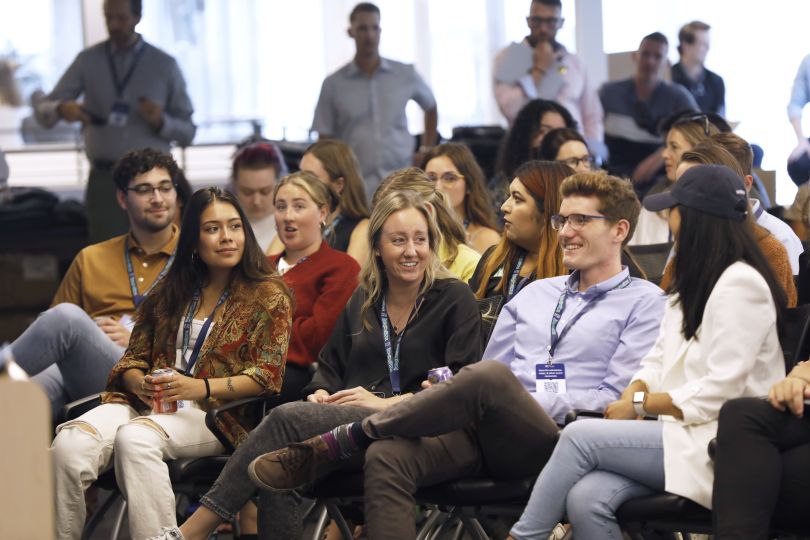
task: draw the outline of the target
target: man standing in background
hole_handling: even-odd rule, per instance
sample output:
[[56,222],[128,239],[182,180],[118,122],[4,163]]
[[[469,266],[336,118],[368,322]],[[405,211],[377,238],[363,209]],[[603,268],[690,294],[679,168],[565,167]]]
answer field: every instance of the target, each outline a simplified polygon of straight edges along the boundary
[[384,58],[379,55],[380,29],[380,10],[375,4],[359,3],[350,13],[348,35],[355,41],[356,51],[354,59],[324,80],[314,116],[312,130],[318,132],[320,138],[340,138],[352,147],[360,163],[367,194],[370,199],[381,180],[392,171],[411,165],[414,160],[414,140],[408,129],[405,106],[412,98],[424,111],[424,129],[420,142],[419,155],[437,143],[437,129],[438,115],[436,102],[431,90],[412,66]]
[[[163,51],[145,42],[135,29],[142,16],[142,0],[105,0],[103,7],[109,39],[86,49],[79,54],[48,96],[37,104],[35,110],[38,121],[46,128],[52,127],[61,119],[70,122],[81,122],[84,136],[85,149],[91,166],[85,197],[87,211],[89,242],[94,243],[125,233],[128,227],[128,218],[116,202],[116,188],[112,179],[112,165],[129,150],[147,148],[168,151],[173,140],[181,146],[191,145],[196,129],[191,119],[193,109],[182,74],[176,61]],[[76,101],[82,95],[83,101]]]
[[710,47],[709,25],[700,21],[692,21],[681,28],[678,35],[679,42],[678,49],[680,61],[671,67],[672,82],[679,84],[687,89],[693,96],[702,112],[713,113],[725,117],[725,88],[723,79],[715,73],[705,68],[705,60]]

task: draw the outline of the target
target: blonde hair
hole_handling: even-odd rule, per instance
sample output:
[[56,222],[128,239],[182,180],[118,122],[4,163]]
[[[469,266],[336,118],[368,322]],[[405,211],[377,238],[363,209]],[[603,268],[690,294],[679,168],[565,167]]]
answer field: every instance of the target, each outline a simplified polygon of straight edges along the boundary
[[432,287],[437,278],[451,277],[441,264],[438,255],[438,247],[441,241],[441,235],[435,218],[428,202],[417,192],[411,190],[389,191],[385,196],[377,200],[371,215],[368,230],[368,244],[371,248],[361,271],[359,281],[361,286],[366,292],[366,298],[361,309],[361,316],[365,329],[371,329],[366,317],[367,310],[378,302],[387,287],[386,271],[381,258],[378,254],[380,240],[384,224],[393,213],[412,208],[420,212],[426,220],[428,231],[429,256],[423,281],[419,291],[420,296]]
[[299,171],[285,176],[275,185],[273,193],[273,202],[275,203],[277,195],[281,187],[286,185],[290,185],[298,187],[306,192],[318,208],[326,208],[329,213],[336,208],[339,200],[337,194],[327,185],[321,182],[319,178],[309,171]]
[[410,190],[417,192],[434,208],[436,221],[449,256],[442,263],[447,267],[452,265],[458,253],[458,245],[466,243],[466,234],[462,224],[450,207],[446,194],[436,188],[436,184],[430,180],[422,170],[414,167],[396,170],[383,180],[375,192],[373,202],[375,206],[377,201],[393,191]]
[[360,167],[357,157],[347,144],[337,139],[323,139],[314,143],[305,150],[304,155],[311,154],[320,161],[331,182],[343,177],[344,183],[343,190],[340,195],[340,203],[341,211],[344,215],[354,218],[369,218],[369,212],[366,200],[365,189],[360,172]]

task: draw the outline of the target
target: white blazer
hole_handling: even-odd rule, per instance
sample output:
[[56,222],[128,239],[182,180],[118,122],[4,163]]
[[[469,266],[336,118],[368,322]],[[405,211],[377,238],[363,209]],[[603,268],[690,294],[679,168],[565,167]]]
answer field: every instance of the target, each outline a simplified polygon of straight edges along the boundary
[[695,338],[686,341],[681,332],[682,312],[672,297],[668,301],[656,343],[641,363],[641,370],[631,379],[644,381],[652,392],[667,392],[685,417],[682,421],[670,416],[658,417],[663,423],[663,441],[666,491],[686,497],[710,509],[714,474],[712,463],[707,452],[708,443],[716,436],[717,420],[721,406],[729,399],[740,397],[765,396],[773,384],[785,376],[784,360],[777,334],[775,304],[765,280],[754,268],[739,261],[725,270],[718,280],[706,303],[702,323]]

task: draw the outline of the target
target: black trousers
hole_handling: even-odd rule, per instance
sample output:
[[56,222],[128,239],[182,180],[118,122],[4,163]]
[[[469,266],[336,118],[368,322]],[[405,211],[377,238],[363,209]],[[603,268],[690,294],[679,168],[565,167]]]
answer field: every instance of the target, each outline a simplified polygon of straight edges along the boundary
[[716,540],[739,539],[767,539],[770,526],[793,529],[810,529],[810,417],[810,410],[800,419],[788,412],[780,412],[764,400],[756,398],[741,398],[728,401],[721,410],[719,418],[713,499],[713,515]]

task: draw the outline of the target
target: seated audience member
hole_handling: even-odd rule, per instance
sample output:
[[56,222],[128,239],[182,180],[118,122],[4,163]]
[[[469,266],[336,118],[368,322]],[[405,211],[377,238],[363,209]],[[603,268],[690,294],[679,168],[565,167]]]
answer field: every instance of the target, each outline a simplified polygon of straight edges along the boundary
[[428,178],[436,183],[436,187],[447,195],[451,207],[464,227],[468,244],[481,254],[498,242],[499,235],[495,218],[486,188],[484,174],[467,145],[456,143],[446,143],[437,146],[428,151],[421,164],[421,168],[425,171]]
[[[281,390],[291,321],[291,300],[288,290],[261,253],[243,211],[233,196],[215,187],[197,191],[189,201],[173,266],[139,307],[129,346],[112,371],[100,406],[59,427],[51,449],[55,476],[57,538],[78,538],[85,520],[84,490],[114,462],[117,483],[126,499],[131,537],[146,538],[176,523],[175,499],[164,460],[222,454],[223,446],[205,424],[205,411],[233,400]],[[236,446],[243,442],[254,425],[244,412],[223,419],[225,436]],[[170,373],[153,374],[160,368]]]
[[810,100],[810,54],[803,58],[798,69],[792,86],[790,99],[787,109],[788,117],[797,138],[797,144],[789,156],[787,167],[793,181],[800,187],[806,184],[810,178],[810,140],[804,135],[802,125],[802,113],[805,106]]
[[[748,222],[752,233],[761,251],[770,265],[774,275],[786,294],[786,303],[788,307],[794,307],[797,302],[797,290],[787,251],[781,242],[770,232],[756,222],[753,211],[748,214]],[[741,162],[724,147],[716,143],[712,138],[697,145],[691,150],[684,153],[676,170],[677,180],[689,169],[696,166],[712,164],[726,166],[743,179],[746,191],[751,187],[751,177],[745,173]],[[670,259],[666,265],[660,285],[662,289],[668,290],[674,281],[674,260]],[[741,141],[740,137],[733,136]],[[748,198],[751,202],[755,200]]]
[[646,281],[632,278],[620,262],[622,245],[631,234],[640,206],[629,182],[599,173],[578,173],[566,179],[561,186],[562,204],[552,223],[559,231],[564,263],[575,272],[570,275],[534,281],[505,305],[483,356],[489,359],[465,368],[448,381],[433,386],[394,407],[287,448],[261,456],[250,465],[250,474],[259,486],[270,489],[291,489],[341,464],[344,458],[368,448],[365,458],[365,512],[369,538],[414,539],[413,494],[416,488],[466,476],[486,475],[499,479],[518,479],[539,473],[559,438],[557,425],[571,408],[603,408],[616,399],[657,336],[664,299],[659,288]]
[[678,37],[679,43],[677,48],[680,59],[671,69],[672,82],[680,85],[687,89],[693,97],[701,111],[721,116],[725,115],[725,86],[722,77],[704,67],[706,58],[710,45],[709,31],[711,27],[705,23],[697,20],[684,25],[679,31]]
[[633,55],[635,70],[632,78],[605,83],[601,88],[599,94],[605,114],[605,141],[610,154],[607,170],[613,174],[630,177],[637,188],[649,184],[661,166],[661,146],[664,141],[659,134],[659,122],[676,113],[685,110],[699,110],[694,99],[685,88],[662,80],[661,71],[667,57],[668,41],[663,34],[656,32],[643,37],[638,50]]
[[369,211],[366,200],[365,187],[360,172],[360,166],[354,153],[348,145],[338,139],[322,139],[308,147],[301,159],[300,166],[301,170],[312,172],[323,182],[339,194],[339,205],[327,216],[324,237],[331,248],[350,254],[359,264],[366,260],[368,251],[367,234]]
[[301,391],[311,379],[309,368],[332,332],[338,317],[357,286],[360,267],[351,256],[331,248],[324,240],[322,224],[330,213],[330,197],[334,193],[313,174],[308,172],[297,172],[283,178],[276,186],[273,198],[278,234],[285,251],[270,257],[271,264],[277,269],[292,292],[295,299],[291,334],[282,393],[286,401],[301,399]]
[[239,148],[233,158],[231,179],[234,192],[243,208],[262,251],[267,253],[277,235],[276,224],[273,214],[273,193],[277,180],[287,174],[287,167],[283,156],[278,146],[269,141],[262,140],[252,141]]
[[[666,141],[662,154],[665,171],[665,178],[650,188],[648,194],[670,190],[675,180],[675,171],[682,155],[686,151],[690,150],[701,141],[718,132],[717,128],[705,114],[693,114],[687,113],[674,121],[666,133]],[[670,242],[672,238],[668,223],[668,215],[667,211],[656,213],[642,208],[636,233],[629,245],[644,245]]]
[[556,161],[566,164],[576,172],[588,172],[594,170],[594,162],[584,138],[576,130],[568,128],[553,129],[544,137],[543,141],[535,154],[538,160]]
[[788,224],[766,211],[759,200],[750,196],[753,184],[752,168],[753,154],[751,147],[744,139],[732,133],[721,133],[710,136],[710,141],[724,147],[728,152],[732,154],[739,163],[744,173],[744,179],[754,217],[757,224],[771,232],[786,248],[793,274],[798,276],[799,270],[799,257],[804,250],[801,241]]
[[574,173],[569,167],[559,163],[529,161],[518,168],[509,190],[509,197],[503,204],[501,208],[505,225],[499,243],[484,253],[469,283],[477,298],[487,298],[499,295],[507,302],[524,287],[536,279],[543,279],[567,274],[558,240],[558,232],[551,227],[550,217],[558,212],[560,205],[560,186],[564,179]]
[[16,362],[44,388],[56,418],[65,403],[102,391],[105,387],[110,370],[121,357],[128,343],[133,324],[132,317],[136,307],[171,265],[177,243],[177,228],[173,224],[177,203],[176,179],[180,171],[170,154],[155,150],[145,149],[128,153],[120,159],[113,171],[118,203],[127,213],[130,225],[130,233],[84,248],[74,259],[54,297],[51,308],[40,315],[11,346]]
[[533,154],[540,145],[544,136],[553,129],[566,127],[576,129],[578,125],[568,110],[555,102],[542,99],[534,99],[526,104],[520,111],[504,138],[499,151],[496,163],[496,173],[491,182],[490,189],[498,195],[502,191],[506,191],[515,174],[518,167],[531,159]]
[[[622,538],[614,513],[627,499],[664,491],[685,497],[710,508],[714,468],[706,448],[716,432],[718,415],[723,402],[733,397],[762,395],[785,373],[776,327],[785,306],[785,296],[746,223],[747,203],[741,177],[720,165],[701,165],[686,171],[671,191],[646,197],[645,206],[654,211],[671,207],[670,222],[675,233],[675,278],[667,303],[659,337],[621,397],[606,408],[604,420],[581,420],[567,426],[561,433],[559,443],[536,482],[529,503],[511,532],[512,539],[545,539],[566,513],[575,538]],[[638,420],[648,414],[659,415],[661,421]],[[749,475],[748,469],[735,468],[737,475]]]
[[[372,249],[361,273],[360,285],[344,310],[328,342],[319,355],[318,369],[306,390],[309,394],[305,402],[289,403],[273,409],[229,460],[215,485],[201,500],[201,506],[180,529],[187,540],[205,540],[220,522],[229,520],[256,491],[248,475],[248,464],[259,455],[307,438],[347,422],[359,420],[395,404],[413,399],[430,369],[446,365],[455,371],[480,359],[480,320],[473,295],[467,286],[449,276],[442,268],[437,254],[439,234],[435,219],[427,203],[413,191],[395,191],[386,195],[374,206],[369,227],[369,243]],[[260,492],[259,501],[259,534],[261,538],[300,539],[302,524],[297,496],[291,493]],[[176,538],[171,530],[163,538]],[[416,174],[413,168],[404,174]]]
[[437,189],[436,184],[429,179],[423,171],[415,168],[409,168],[396,171],[387,177],[378,187],[373,199],[374,205],[390,192],[400,190],[410,190],[415,191],[427,201],[435,213],[436,220],[441,238],[438,248],[438,255],[443,266],[455,277],[466,283],[470,280],[481,257],[479,253],[465,243],[466,237],[462,224],[449,206],[447,194]]

